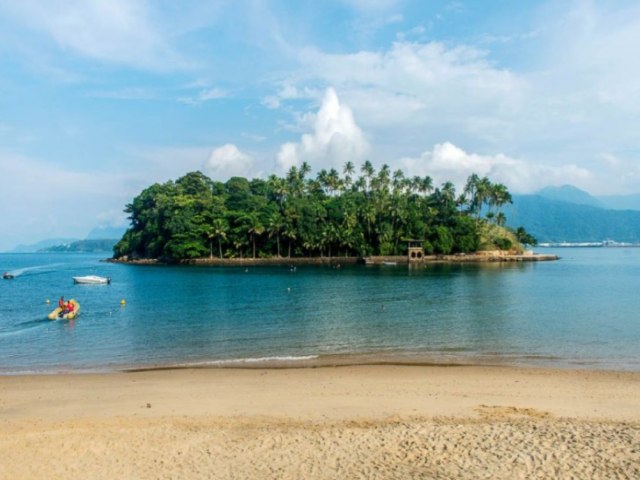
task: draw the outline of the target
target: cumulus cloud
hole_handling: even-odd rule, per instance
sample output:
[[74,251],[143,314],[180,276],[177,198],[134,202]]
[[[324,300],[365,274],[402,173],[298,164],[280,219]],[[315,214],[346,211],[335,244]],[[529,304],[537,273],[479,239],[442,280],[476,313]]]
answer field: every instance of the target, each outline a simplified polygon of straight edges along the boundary
[[252,178],[256,176],[255,167],[255,159],[250,155],[241,151],[235,144],[227,144],[213,150],[206,161],[203,167],[204,173],[214,179],[225,181],[231,177],[236,176],[242,176]]
[[386,50],[339,54],[327,53],[314,48],[302,49],[299,54],[301,69],[289,82],[300,90],[304,84],[321,81],[341,91],[341,96],[351,107],[364,128],[371,133],[377,144],[415,144],[418,139],[425,144],[442,142],[445,132],[455,132],[456,138],[483,148],[499,145],[511,138],[514,125],[530,90],[529,83],[525,77],[507,69],[497,67],[491,60],[487,50],[468,45],[447,45],[437,41],[425,43],[397,41]]
[[471,174],[475,173],[481,176],[488,176],[492,181],[503,183],[512,191],[516,193],[529,193],[548,185],[555,185],[566,184],[569,180],[575,185],[583,187],[590,186],[595,179],[590,171],[572,164],[554,166],[531,163],[520,159],[515,159],[503,154],[491,155],[484,155],[467,152],[461,148],[449,142],[444,142],[423,153],[418,157],[405,157],[399,160],[400,167],[410,174],[423,176],[428,175],[432,177],[436,186],[448,180],[453,182],[457,189],[461,190]]
[[304,116],[300,122],[311,125],[313,132],[303,134],[299,142],[290,142],[282,145],[277,155],[277,166],[284,172],[293,166],[298,166],[306,161],[316,169],[336,167],[340,167],[347,161],[359,162],[364,159],[369,150],[369,145],[361,129],[356,123],[351,109],[346,105],[341,103],[334,89],[329,87],[325,94],[320,108],[317,114]]

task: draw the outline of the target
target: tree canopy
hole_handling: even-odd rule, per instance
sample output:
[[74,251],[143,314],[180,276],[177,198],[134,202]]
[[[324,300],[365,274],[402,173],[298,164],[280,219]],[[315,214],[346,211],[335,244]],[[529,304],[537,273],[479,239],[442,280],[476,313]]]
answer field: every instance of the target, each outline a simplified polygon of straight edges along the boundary
[[336,169],[322,170],[313,178],[307,163],[290,169],[284,178],[272,174],[268,179],[233,177],[223,183],[212,180],[200,172],[191,172],[175,181],[152,185],[144,190],[125,208],[130,220],[130,227],[114,248],[114,257],[155,258],[171,261],[203,257],[237,258],[287,256],[339,256],[401,255],[406,253],[408,239],[421,241],[426,253],[475,252],[479,246],[479,226],[484,223],[504,224],[504,215],[499,209],[512,199],[505,186],[474,175],[469,178],[462,194],[458,197],[451,181],[434,188],[431,177],[407,177],[400,169],[392,172],[386,164],[376,171],[370,162],[364,162],[357,177],[354,164],[347,161],[341,174]]

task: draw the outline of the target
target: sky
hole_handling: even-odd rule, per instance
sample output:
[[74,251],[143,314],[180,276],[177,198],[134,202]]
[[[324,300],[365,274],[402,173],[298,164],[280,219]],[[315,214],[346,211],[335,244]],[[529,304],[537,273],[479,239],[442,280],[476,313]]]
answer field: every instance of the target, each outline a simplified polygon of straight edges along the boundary
[[84,238],[93,227],[127,226],[125,206],[146,187],[198,170],[221,182],[235,175],[266,178],[307,161],[315,174],[324,167],[341,170],[345,162],[383,164],[411,175],[430,175],[436,184],[451,181],[460,188],[472,172],[506,184],[512,193],[531,193],[544,186],[571,184],[596,195],[640,193],[640,55],[640,2],[620,0],[577,1],[303,0],[0,0],[0,173],[2,178],[0,251],[52,237]]

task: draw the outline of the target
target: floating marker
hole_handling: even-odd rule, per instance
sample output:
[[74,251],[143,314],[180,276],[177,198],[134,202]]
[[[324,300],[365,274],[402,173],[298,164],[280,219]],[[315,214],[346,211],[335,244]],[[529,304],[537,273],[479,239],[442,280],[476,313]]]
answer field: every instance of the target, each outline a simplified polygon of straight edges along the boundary
[[120,303],[120,304],[124,306],[126,303],[125,299],[122,299]]

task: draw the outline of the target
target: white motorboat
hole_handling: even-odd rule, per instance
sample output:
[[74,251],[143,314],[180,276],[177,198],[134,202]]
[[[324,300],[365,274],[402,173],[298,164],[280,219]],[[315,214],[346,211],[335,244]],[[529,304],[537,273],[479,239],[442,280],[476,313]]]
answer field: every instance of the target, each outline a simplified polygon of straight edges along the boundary
[[112,280],[108,277],[104,277],[93,275],[87,275],[89,276],[84,276],[72,277],[75,284],[110,284]]

